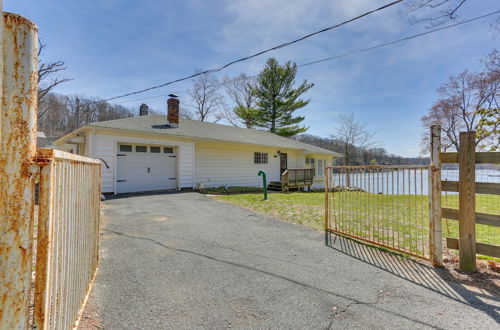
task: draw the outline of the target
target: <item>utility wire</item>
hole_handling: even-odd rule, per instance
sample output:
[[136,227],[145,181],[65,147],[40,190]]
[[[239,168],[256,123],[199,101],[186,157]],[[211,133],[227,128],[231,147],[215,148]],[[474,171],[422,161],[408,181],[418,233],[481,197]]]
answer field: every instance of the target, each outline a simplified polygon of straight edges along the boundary
[[[316,64],[323,62],[354,55],[376,49],[384,47],[398,43],[416,38],[444,30],[464,24],[468,23],[500,13],[500,9],[496,11],[470,19],[457,23],[424,32],[399,39],[392,41],[380,44],[366,48],[355,50],[350,52],[332,56],[309,62],[297,65],[297,67],[303,67]],[[168,96],[168,93],[159,95],[148,97],[123,101],[118,103],[130,102],[149,99]],[[229,81],[222,82],[218,85],[222,86],[236,80],[243,79],[240,77],[238,77]],[[189,89],[174,93],[179,94],[184,93],[190,91]],[[259,75],[253,75],[248,77],[245,79],[249,79],[257,77]]]
[[103,100],[91,102],[88,104],[104,102],[132,95],[138,94],[155,89],[193,78],[197,76],[209,73],[217,72],[237,63],[242,62],[269,52],[286,47],[314,36],[337,28],[362,18],[371,14],[393,6],[405,0],[396,0],[380,7],[364,13],[355,17],[337,24],[303,36],[299,38],[256,53],[230,62],[221,66],[203,71],[181,78],[158,85],[132,92],[116,96]]
[[497,11],[457,23],[446,26],[436,29],[417,34],[400,39],[370,47],[357,50],[351,52],[329,57],[314,61],[298,65],[296,67],[302,67],[315,64],[322,62],[353,55],[364,52],[383,47],[409,40],[429,34],[464,24],[487,17],[496,14],[500,13],[500,10]]

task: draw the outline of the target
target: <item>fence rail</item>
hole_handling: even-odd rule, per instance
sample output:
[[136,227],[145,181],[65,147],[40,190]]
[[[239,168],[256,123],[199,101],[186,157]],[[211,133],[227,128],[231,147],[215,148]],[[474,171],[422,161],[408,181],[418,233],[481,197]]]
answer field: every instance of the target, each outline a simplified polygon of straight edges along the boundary
[[426,184],[429,173],[429,166],[335,166],[326,168],[326,196],[327,206],[324,230],[348,236],[425,259],[429,259],[428,190]]
[[[476,194],[493,195],[500,195],[500,183],[490,182],[477,182],[475,164],[500,164],[500,152],[475,152],[475,145],[476,139],[475,132],[462,132],[460,136],[460,152],[446,153],[439,153],[439,159],[444,163],[459,163],[459,181],[442,181],[441,185],[444,192],[458,192],[458,208],[442,207],[441,212],[441,217],[448,220],[458,221],[458,238],[446,237],[446,244],[447,248],[459,251],[459,261],[461,270],[476,271],[476,253],[493,257],[500,257],[500,245],[482,243],[477,241],[476,232],[480,226],[500,228],[500,214],[476,212]],[[500,230],[492,235],[496,240],[500,235]],[[498,199],[485,200],[490,203],[498,203]],[[493,212],[498,212],[498,208],[493,208]]]
[[[430,148],[431,154],[429,166],[334,166],[326,169],[325,211],[325,231],[341,234],[432,261],[433,265],[442,266],[443,242],[444,237],[448,249],[459,250],[459,263],[461,270],[476,271],[476,253],[493,257],[500,257],[500,207],[498,196],[500,192],[499,173],[497,167],[484,164],[500,164],[500,152],[475,152],[475,132],[460,132],[460,152],[441,153],[441,127],[435,124],[430,130]],[[442,163],[458,163],[458,171],[442,171]],[[446,219],[446,235],[443,235],[442,219]],[[494,171],[484,177],[485,168],[489,171]],[[477,173],[475,164],[481,164]]]
[[68,329],[74,326],[93,279],[98,263],[100,192],[100,183],[101,163],[96,160],[51,149],[38,149],[38,162],[42,167],[40,174],[40,196],[38,226],[35,289],[35,304],[34,318],[37,329]]

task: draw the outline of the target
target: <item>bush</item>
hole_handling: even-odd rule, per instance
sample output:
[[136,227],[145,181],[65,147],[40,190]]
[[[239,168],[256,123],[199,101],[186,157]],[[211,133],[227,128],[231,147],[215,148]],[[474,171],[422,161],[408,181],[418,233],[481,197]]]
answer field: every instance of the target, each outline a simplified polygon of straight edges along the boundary
[[235,186],[219,186],[221,187],[204,188],[198,189],[198,192],[205,194],[224,195],[231,194],[254,193],[258,193],[262,192],[262,188],[260,187]]

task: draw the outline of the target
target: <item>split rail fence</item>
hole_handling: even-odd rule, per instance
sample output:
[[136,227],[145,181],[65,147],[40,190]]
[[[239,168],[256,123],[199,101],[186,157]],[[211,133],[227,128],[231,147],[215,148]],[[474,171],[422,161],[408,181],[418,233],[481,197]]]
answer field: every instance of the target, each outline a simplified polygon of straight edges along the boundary
[[[100,203],[100,186],[101,166],[100,161],[55,150],[36,148],[38,40],[36,24],[16,14],[4,13],[0,28],[0,48],[1,88],[2,106],[0,110],[0,263],[0,329],[27,329],[34,326],[38,329],[70,329],[76,325],[97,268],[98,258]],[[40,192],[37,221],[35,202],[35,181],[39,179]],[[32,300],[34,313],[30,313]]]
[[[500,164],[500,152],[475,152],[475,132],[460,133],[460,153],[441,153],[441,130],[439,126],[433,126],[430,131],[431,137],[431,160],[429,166],[333,166],[325,169],[325,238],[328,242],[330,233],[339,234],[431,261],[436,266],[441,266],[443,258],[443,240],[446,236],[446,248],[451,249],[459,249],[460,269],[476,271],[476,253],[487,256],[500,257],[500,246],[496,245],[500,238],[500,210],[499,199],[485,197],[493,195],[500,195],[500,182],[477,182],[475,170],[477,164]],[[447,178],[442,180],[442,164],[458,163],[458,170],[451,171],[457,176],[456,180]],[[458,221],[457,238],[450,237],[453,231],[446,221],[446,235],[443,235],[442,218]],[[490,243],[476,241],[476,225],[494,228],[493,230],[480,228]],[[489,211],[476,212],[476,200],[479,196],[482,204],[480,209]],[[496,177],[500,174],[499,170],[492,170],[490,177]]]
[[[458,181],[441,181],[441,191],[458,194],[458,203],[448,202],[442,209],[442,218],[458,221],[458,238],[446,237],[446,248],[459,250],[459,260],[460,268],[469,271],[476,271],[476,254],[500,258],[500,246],[478,242],[476,238],[476,231],[477,225],[495,228],[491,234],[500,238],[500,206],[499,199],[489,199],[487,195],[500,195],[500,183],[490,182],[478,182],[483,178],[477,178],[476,171],[476,164],[500,164],[500,152],[475,152],[476,138],[475,132],[460,133],[460,152],[448,153],[439,153],[440,163],[458,163],[459,167]],[[497,204],[492,211],[497,213],[490,213],[476,212],[476,207],[479,196],[482,203]],[[482,205],[486,210],[495,205]],[[443,202],[447,202],[451,198],[447,195]],[[456,207],[451,208],[452,204]]]

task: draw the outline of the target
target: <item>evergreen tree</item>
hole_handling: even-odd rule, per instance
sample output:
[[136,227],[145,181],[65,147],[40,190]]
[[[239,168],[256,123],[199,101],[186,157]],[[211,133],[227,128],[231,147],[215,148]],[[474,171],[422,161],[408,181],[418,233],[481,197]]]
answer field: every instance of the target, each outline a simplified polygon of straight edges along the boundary
[[236,106],[233,110],[233,113],[242,121],[246,128],[252,128],[256,125],[257,119],[259,115],[259,111],[256,109],[242,105],[238,105],[240,106]]
[[305,80],[296,88],[294,88],[297,69],[296,64],[288,61],[282,67],[275,58],[269,58],[264,68],[258,76],[256,85],[252,91],[256,98],[256,108],[258,111],[258,115],[256,119],[256,126],[264,128],[276,134],[289,137],[306,131],[308,127],[298,125],[306,118],[303,116],[292,116],[295,111],[307,105],[311,101],[300,99],[300,96],[314,86]]

